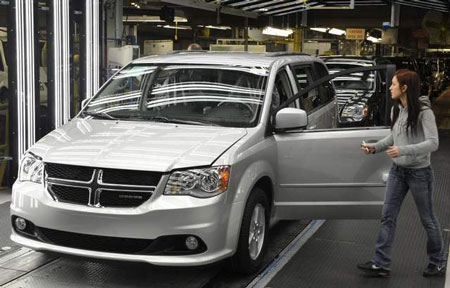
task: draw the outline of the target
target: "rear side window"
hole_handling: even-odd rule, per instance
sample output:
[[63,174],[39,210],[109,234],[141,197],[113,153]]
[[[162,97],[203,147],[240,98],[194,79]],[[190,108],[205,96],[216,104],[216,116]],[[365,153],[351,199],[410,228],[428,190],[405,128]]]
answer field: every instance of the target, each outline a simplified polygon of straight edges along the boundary
[[[323,104],[328,104],[329,102],[333,101],[335,93],[333,86],[331,82],[331,80],[320,85],[319,87],[321,102]],[[324,65],[323,65],[319,63],[314,63],[316,71],[318,75],[318,79],[320,79],[329,75],[327,70]]]
[[[304,89],[313,83],[313,80],[311,67],[307,66],[298,66],[293,68],[294,72],[294,76],[298,86],[300,92],[303,88]],[[307,94],[303,95],[300,99],[301,108],[308,113],[321,106],[321,100],[319,96],[319,92],[317,88],[310,90]]]

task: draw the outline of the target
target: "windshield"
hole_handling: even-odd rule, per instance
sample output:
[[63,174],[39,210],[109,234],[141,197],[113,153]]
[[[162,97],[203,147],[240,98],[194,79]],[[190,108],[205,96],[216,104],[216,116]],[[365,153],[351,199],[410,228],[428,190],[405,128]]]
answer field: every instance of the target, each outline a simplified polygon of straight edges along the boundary
[[106,119],[124,119],[144,121],[156,121],[203,125],[215,125],[231,127],[251,127],[256,125],[262,105],[268,71],[263,68],[200,65],[156,66],[132,65],[119,72],[90,102],[81,114],[85,117],[100,117]]
[[[375,90],[375,72],[373,71],[368,72],[362,72],[354,73],[344,76],[340,77],[336,77],[333,81],[336,89],[341,90],[347,89],[354,90]],[[358,64],[336,63],[329,63],[325,62],[329,70],[330,74],[333,74],[347,69],[354,68],[358,68],[366,66],[373,66],[373,64],[368,64],[364,63]]]

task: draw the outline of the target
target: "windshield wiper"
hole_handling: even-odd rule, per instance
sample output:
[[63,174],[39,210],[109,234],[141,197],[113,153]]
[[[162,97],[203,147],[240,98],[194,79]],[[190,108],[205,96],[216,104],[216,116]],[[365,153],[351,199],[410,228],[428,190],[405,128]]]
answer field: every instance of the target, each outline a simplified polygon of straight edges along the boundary
[[103,119],[118,120],[118,118],[112,116],[105,112],[99,112],[101,113],[95,112],[82,111],[82,114],[86,116],[91,116],[97,118]]
[[163,116],[139,116],[135,118],[143,119],[151,121],[169,123],[181,124],[198,125],[205,125],[205,124],[213,126],[220,126],[216,124],[211,122],[205,121],[200,121],[184,120],[172,118],[170,118]]

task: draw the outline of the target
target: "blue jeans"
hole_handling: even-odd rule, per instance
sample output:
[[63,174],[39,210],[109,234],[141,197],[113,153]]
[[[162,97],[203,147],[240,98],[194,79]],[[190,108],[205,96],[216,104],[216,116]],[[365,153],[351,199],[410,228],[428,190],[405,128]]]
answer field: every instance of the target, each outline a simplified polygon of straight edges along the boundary
[[433,193],[434,173],[430,166],[423,168],[414,169],[401,167],[394,164],[390,171],[382,213],[381,226],[376,242],[376,249],[374,257],[372,261],[376,264],[388,270],[391,263],[391,253],[394,237],[397,217],[403,201],[409,189],[411,192],[420,216],[421,221],[426,231],[428,237],[427,248],[427,252],[430,263],[437,265],[443,265],[446,261],[444,254],[443,239],[440,224],[435,214],[433,203]]

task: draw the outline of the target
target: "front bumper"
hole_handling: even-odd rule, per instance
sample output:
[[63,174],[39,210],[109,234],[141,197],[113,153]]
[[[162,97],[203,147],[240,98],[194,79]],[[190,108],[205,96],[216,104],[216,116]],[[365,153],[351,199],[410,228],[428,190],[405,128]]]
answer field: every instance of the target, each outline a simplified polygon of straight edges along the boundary
[[45,250],[60,253],[86,257],[115,260],[145,262],[160,265],[186,266],[207,264],[218,261],[232,255],[235,250],[239,232],[239,225],[232,225],[240,222],[237,217],[244,208],[243,203],[227,203],[227,192],[215,197],[207,199],[200,199],[187,196],[165,196],[157,189],[152,197],[146,202],[137,208],[99,208],[63,203],[54,201],[42,185],[26,182],[22,183],[18,182],[13,187],[13,197],[11,207],[11,215],[21,217],[32,222],[36,226],[61,231],[83,234],[110,237],[119,237],[141,239],[155,239],[166,236],[175,235],[194,235],[200,238],[206,245],[206,251],[198,254],[190,255],[151,255],[129,254],[80,249],[58,245],[24,237],[13,230],[11,236],[12,241],[36,250]]

